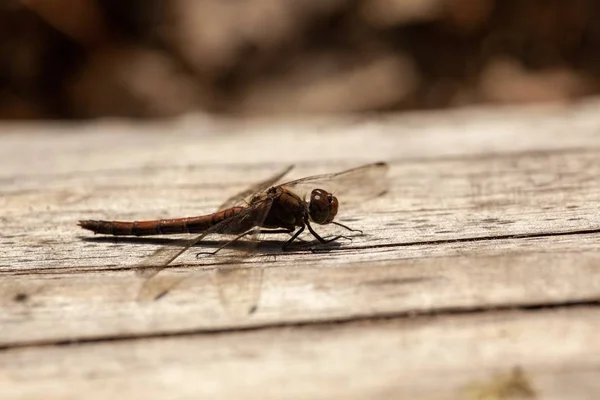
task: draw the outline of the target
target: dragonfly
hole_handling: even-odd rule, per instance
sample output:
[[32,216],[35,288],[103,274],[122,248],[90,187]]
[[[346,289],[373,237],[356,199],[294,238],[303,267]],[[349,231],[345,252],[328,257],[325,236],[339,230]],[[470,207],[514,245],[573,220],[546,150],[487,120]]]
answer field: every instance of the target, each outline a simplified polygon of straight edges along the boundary
[[280,247],[282,251],[293,250],[292,244],[306,229],[322,246],[343,238],[349,239],[347,235],[336,235],[330,238],[324,238],[314,229],[313,225],[334,225],[349,231],[362,233],[361,230],[351,228],[335,220],[340,206],[339,196],[348,207],[359,205],[368,199],[383,195],[387,190],[387,173],[390,166],[384,162],[375,162],[340,172],[310,176],[275,185],[293,169],[293,165],[270,177],[227,199],[214,213],[192,217],[143,221],[125,221],[81,220],[78,225],[97,234],[139,236],[190,233],[199,235],[160,248],[141,263],[140,274],[149,280],[189,249],[211,235],[224,235],[235,236],[211,252],[204,252],[196,254],[215,255],[223,249],[244,238],[248,245],[245,251],[229,257],[229,261],[240,261],[251,254],[254,247],[258,245],[262,236],[268,234],[288,234],[292,236]]

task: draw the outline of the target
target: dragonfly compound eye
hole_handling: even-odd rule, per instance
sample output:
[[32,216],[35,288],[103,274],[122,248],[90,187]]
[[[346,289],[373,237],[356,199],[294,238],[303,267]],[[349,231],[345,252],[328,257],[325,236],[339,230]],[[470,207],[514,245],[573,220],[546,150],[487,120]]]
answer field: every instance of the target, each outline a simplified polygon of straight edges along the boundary
[[337,213],[338,205],[337,199],[329,193],[322,189],[316,189],[311,192],[311,197],[309,205],[309,211],[311,219],[316,223],[321,224],[326,224],[331,222]]

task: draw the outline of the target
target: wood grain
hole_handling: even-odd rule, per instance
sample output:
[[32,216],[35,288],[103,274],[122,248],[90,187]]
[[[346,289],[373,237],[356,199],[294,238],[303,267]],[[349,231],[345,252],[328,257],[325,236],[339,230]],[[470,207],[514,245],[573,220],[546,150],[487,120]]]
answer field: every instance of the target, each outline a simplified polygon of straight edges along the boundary
[[401,398],[437,399],[591,399],[600,396],[600,382],[597,378],[600,346],[597,336],[600,313],[597,309],[583,308],[518,312],[499,312],[419,318],[396,319],[343,324],[311,325],[303,327],[266,329],[253,331],[145,339],[14,349],[4,352],[0,358],[0,380],[6,399],[75,399],[84,394],[87,399],[101,399],[127,396],[133,399],[197,398],[296,399],[378,399]]
[[[413,246],[405,254],[385,248],[370,253],[371,260],[366,260],[362,252],[314,257],[301,261],[298,256],[278,259],[277,263],[251,263],[245,269],[230,270],[228,275],[210,265],[201,269],[186,267],[166,271],[160,279],[187,278],[159,300],[138,302],[137,296],[142,280],[131,271],[86,271],[86,267],[64,273],[13,275],[5,275],[0,278],[1,321],[0,344],[4,345],[180,332],[210,331],[315,321],[347,320],[359,317],[401,315],[459,309],[478,309],[600,301],[600,255],[597,251],[597,235],[582,235],[577,239],[583,250],[574,257],[571,237],[521,240],[499,240],[471,245]],[[18,295],[26,295],[26,300],[17,301]]]
[[[3,125],[0,129],[0,366],[13,398],[34,398],[42,392],[50,398],[68,398],[89,390],[99,397],[120,386],[129,397],[185,397],[264,393],[267,398],[293,393],[299,398],[351,397],[350,388],[356,387],[356,398],[423,393],[423,398],[476,398],[499,382],[527,381],[538,398],[577,398],[599,390],[590,378],[600,362],[593,344],[589,354],[564,342],[560,332],[575,341],[590,338],[598,317],[595,307],[600,301],[600,211],[600,122],[597,99],[575,105],[501,109],[470,109],[453,112],[370,118],[349,117],[308,121],[230,120],[194,117],[149,124],[116,121],[85,124]],[[218,266],[218,258],[196,258],[193,253],[222,243],[213,240],[191,250],[155,278],[172,286],[165,295],[138,299],[142,282],[136,267],[159,246],[173,244],[172,237],[142,238],[93,237],[76,226],[78,219],[148,219],[191,216],[211,212],[227,197],[295,163],[289,178],[341,170],[378,159],[391,163],[388,195],[352,208],[350,199],[340,199],[339,221],[366,232],[324,252],[298,251],[282,254],[278,246],[288,237],[271,238],[241,265]],[[245,365],[257,369],[236,386],[225,386],[231,374],[246,373]],[[409,350],[422,333],[432,345],[426,351]],[[207,379],[202,386],[182,384],[200,370]],[[56,348],[51,345],[79,340],[88,344]],[[269,374],[290,388],[269,385]],[[345,368],[338,354],[346,354],[353,361]],[[330,384],[353,377],[354,386]],[[32,368],[31,385],[24,385],[26,369]],[[269,354],[275,358],[246,358],[245,354]],[[541,348],[561,352],[555,360]],[[77,359],[85,366],[80,372],[71,366]],[[347,321],[329,330],[320,325]],[[281,335],[291,335],[288,343],[276,342]],[[322,234],[334,233],[330,227],[318,227]],[[523,315],[499,310],[526,309]],[[407,362],[399,368],[395,360],[406,356]],[[481,361],[477,352],[495,355]],[[213,368],[205,365],[213,358],[220,360]],[[470,354],[468,342],[480,350]],[[508,331],[515,342],[502,339]],[[448,331],[458,335],[446,342]],[[524,373],[511,368],[525,365]],[[49,360],[65,359],[54,366]],[[65,378],[52,381],[62,371]]]

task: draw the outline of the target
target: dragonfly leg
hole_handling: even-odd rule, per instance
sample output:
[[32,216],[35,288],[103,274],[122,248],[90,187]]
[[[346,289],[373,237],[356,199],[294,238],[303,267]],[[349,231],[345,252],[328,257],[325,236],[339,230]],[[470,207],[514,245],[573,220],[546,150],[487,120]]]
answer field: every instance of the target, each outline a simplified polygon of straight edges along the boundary
[[309,222],[305,220],[306,224],[306,225],[313,236],[318,239],[321,244],[326,244],[332,242],[341,238],[343,238],[351,240],[352,239],[348,237],[343,235],[338,235],[330,239],[324,239],[313,230]]
[[227,246],[233,243],[247,235],[253,232],[253,230],[249,230],[237,236],[233,239],[218,247],[215,251],[209,252],[200,252],[196,254],[197,259],[200,255],[214,255],[221,250]]
[[282,246],[282,250],[285,251],[288,249],[290,244],[304,231],[305,227],[306,226],[301,226],[301,228]]
[[360,234],[363,234],[363,231],[358,229],[354,229],[347,226],[343,224],[339,223],[335,221],[332,221],[331,223],[338,226],[342,227],[350,231],[355,232],[360,232]]

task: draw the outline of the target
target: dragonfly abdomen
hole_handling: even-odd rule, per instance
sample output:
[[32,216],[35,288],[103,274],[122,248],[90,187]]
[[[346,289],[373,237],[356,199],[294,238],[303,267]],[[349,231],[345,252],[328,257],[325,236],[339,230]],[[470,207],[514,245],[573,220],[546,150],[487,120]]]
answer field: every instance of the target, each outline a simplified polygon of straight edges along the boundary
[[83,228],[99,234],[140,236],[168,234],[193,233],[200,233],[216,224],[237,214],[243,210],[243,207],[234,207],[214,213],[202,216],[171,219],[164,219],[145,221],[115,221],[93,220],[85,220],[79,221],[79,225]]

